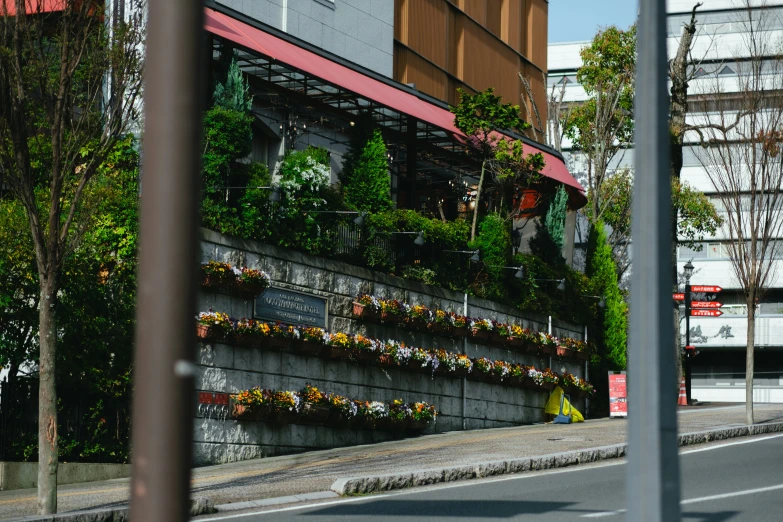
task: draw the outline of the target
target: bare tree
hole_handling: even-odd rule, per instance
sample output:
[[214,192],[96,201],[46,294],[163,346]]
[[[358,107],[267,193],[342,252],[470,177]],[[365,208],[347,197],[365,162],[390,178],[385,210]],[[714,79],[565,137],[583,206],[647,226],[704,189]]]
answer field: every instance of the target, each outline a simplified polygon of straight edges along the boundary
[[141,77],[144,11],[140,0],[126,2],[134,7],[122,18],[107,16],[105,0],[54,0],[47,2],[17,0],[0,5],[0,183],[5,183],[24,206],[34,249],[40,289],[39,322],[39,360],[38,508],[42,514],[56,513],[58,450],[55,368],[58,332],[56,312],[60,275],[65,259],[73,252],[91,221],[91,202],[97,195],[95,180],[108,154],[126,133],[134,114],[141,85]]
[[753,424],[753,398],[755,321],[756,307],[775,278],[776,261],[783,243],[779,239],[783,230],[783,158],[781,151],[783,136],[783,59],[781,43],[766,26],[773,16],[765,11],[766,7],[751,7],[758,2],[744,0],[744,9],[737,22],[742,25],[741,40],[734,52],[737,57],[737,76],[729,78],[716,74],[704,83],[708,85],[698,93],[702,100],[704,115],[693,125],[703,144],[699,158],[717,192],[726,215],[725,228],[731,239],[727,249],[735,277],[742,288],[747,310],[746,376],[746,414],[748,423]]

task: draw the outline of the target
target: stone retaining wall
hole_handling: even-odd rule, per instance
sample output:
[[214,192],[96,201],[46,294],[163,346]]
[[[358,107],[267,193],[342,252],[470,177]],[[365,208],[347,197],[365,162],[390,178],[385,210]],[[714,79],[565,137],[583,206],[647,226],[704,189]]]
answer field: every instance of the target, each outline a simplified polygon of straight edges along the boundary
[[[198,346],[196,389],[200,391],[231,393],[257,386],[274,389],[299,390],[308,382],[322,390],[360,399],[385,401],[400,398],[407,402],[424,401],[435,405],[439,412],[436,424],[428,430],[436,432],[505,426],[542,421],[548,393],[439,375],[432,376],[395,368],[383,368],[296,354],[222,344],[202,343]],[[463,313],[464,295],[342,263],[254,242],[224,236],[202,229],[202,262],[217,260],[264,270],[272,277],[273,285],[326,297],[329,302],[329,330],[333,332],[359,333],[372,337],[397,340],[427,349],[441,348],[475,357],[486,357],[545,368],[551,361],[494,346],[475,343],[468,339],[456,339],[357,321],[352,315],[352,302],[357,294],[364,293]],[[201,465],[316,449],[368,443],[390,439],[388,433],[297,425],[280,426],[262,422],[237,421],[199,416],[195,421],[195,462]],[[489,301],[467,297],[468,316],[488,318],[525,325],[533,329],[547,331],[547,317],[519,313],[513,308]],[[225,312],[234,317],[253,317],[253,302],[204,290],[200,294],[199,309]],[[553,320],[553,335],[582,339],[583,327]],[[584,363],[553,360],[554,371],[565,370],[584,378]],[[576,407],[584,406],[583,401],[577,401]]]

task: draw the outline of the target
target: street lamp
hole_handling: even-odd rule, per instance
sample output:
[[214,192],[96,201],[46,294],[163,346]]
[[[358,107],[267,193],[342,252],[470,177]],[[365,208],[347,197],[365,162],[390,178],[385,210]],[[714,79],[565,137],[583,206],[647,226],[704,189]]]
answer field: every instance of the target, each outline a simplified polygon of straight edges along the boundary
[[692,401],[691,396],[691,360],[690,337],[690,326],[691,304],[692,300],[691,295],[691,286],[690,281],[694,271],[694,266],[689,260],[684,267],[685,287],[685,293],[684,297],[686,330],[686,354],[684,364],[686,387],[686,402],[690,405]]
[[425,240],[423,236],[423,231],[413,232],[402,231],[400,232],[390,232],[390,234],[409,235],[417,234],[415,235],[417,236],[414,240],[414,245],[421,246],[425,244]]
[[470,258],[471,263],[472,262],[477,263],[480,261],[480,250],[463,251],[457,250],[443,250],[443,252],[457,253],[468,254],[472,254]]
[[519,252],[518,251],[521,246],[522,239],[522,235],[521,228],[515,228],[512,232],[512,245],[515,253]]

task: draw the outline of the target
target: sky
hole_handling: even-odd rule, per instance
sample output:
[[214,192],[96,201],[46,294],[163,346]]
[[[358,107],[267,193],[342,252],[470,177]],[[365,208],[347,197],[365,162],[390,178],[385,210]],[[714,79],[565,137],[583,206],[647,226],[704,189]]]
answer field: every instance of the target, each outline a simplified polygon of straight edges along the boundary
[[569,42],[590,40],[596,33],[599,27],[615,25],[621,28],[627,28],[635,21],[638,4],[636,0],[549,0],[549,27],[549,43]]

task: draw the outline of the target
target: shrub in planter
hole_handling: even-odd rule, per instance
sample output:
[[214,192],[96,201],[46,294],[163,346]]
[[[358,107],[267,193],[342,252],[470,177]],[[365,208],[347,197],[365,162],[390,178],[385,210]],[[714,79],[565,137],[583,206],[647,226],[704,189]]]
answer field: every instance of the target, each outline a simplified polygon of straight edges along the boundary
[[210,310],[209,312],[200,312],[197,318],[197,335],[199,339],[206,340],[222,340],[233,331],[233,326],[231,321],[227,314]]

